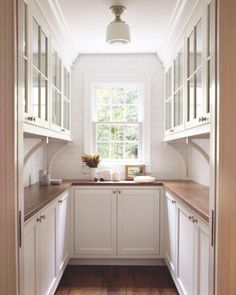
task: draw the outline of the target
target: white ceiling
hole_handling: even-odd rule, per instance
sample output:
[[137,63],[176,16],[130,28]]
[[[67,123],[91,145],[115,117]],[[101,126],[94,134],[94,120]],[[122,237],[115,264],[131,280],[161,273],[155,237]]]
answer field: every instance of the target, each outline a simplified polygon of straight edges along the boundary
[[[65,19],[69,31],[75,47],[77,54],[86,53],[139,53],[158,52],[165,40],[168,30],[170,20],[177,4],[178,0],[57,0]],[[113,46],[106,44],[105,40],[106,34],[106,27],[114,18],[109,9],[113,4],[121,4],[126,6],[127,10],[122,18],[130,25],[131,39],[131,44],[123,46]]]

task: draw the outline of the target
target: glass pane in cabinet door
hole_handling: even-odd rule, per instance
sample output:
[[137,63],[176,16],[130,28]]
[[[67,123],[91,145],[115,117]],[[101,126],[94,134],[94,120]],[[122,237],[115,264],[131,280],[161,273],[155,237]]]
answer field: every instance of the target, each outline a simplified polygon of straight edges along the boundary
[[179,64],[179,88],[183,83],[183,70],[184,66],[183,61],[183,50],[181,50],[178,56]]
[[207,11],[207,56],[211,56],[211,50],[212,52],[211,43],[211,3],[209,3]]
[[190,121],[194,119],[195,117],[195,99],[194,82],[194,77],[192,77],[188,82],[188,121]]
[[41,97],[40,101],[41,105],[40,109],[41,113],[41,119],[45,120],[46,122],[48,118],[47,117],[47,112],[48,98],[47,91],[48,87],[47,80],[41,76],[41,91],[40,93]]
[[177,57],[174,61],[174,90],[176,90],[179,86],[179,66],[178,59]]
[[207,90],[206,107],[206,113],[210,113],[210,109],[211,93],[211,79],[212,81],[211,74],[211,59],[209,59],[207,63]]
[[33,64],[38,70],[39,68],[39,44],[40,28],[36,20],[33,17],[33,33],[32,42],[33,60]]
[[40,113],[39,112],[39,87],[40,79],[40,75],[34,68],[33,73],[33,101],[32,105],[33,111],[34,116],[39,117]]
[[27,75],[28,71],[27,69],[28,65],[28,61],[25,59],[23,59],[24,64],[23,69],[23,73],[22,73],[24,78],[22,90],[23,90],[23,100],[24,112],[27,113],[28,113],[29,109],[28,111],[28,79]]
[[166,72],[165,77],[166,81],[165,82],[165,88],[166,86],[165,93],[165,97],[167,100],[169,93],[169,76],[168,72]]
[[179,125],[182,125],[183,123],[183,89],[181,88],[179,92]]
[[65,99],[64,100],[64,114],[63,123],[63,127],[68,130],[70,129],[70,102]]
[[188,77],[194,72],[195,68],[195,63],[194,46],[194,30],[189,37],[188,40]]
[[57,65],[56,67],[57,61],[57,55],[55,51],[56,50],[53,50],[52,55],[52,83],[55,87],[56,85],[56,69]]
[[53,87],[52,98],[52,120],[53,124],[60,126],[61,126],[61,94],[54,88]]
[[197,69],[202,66],[202,61],[203,45],[203,39],[202,24],[202,20],[200,20],[197,25],[196,28],[196,69]]
[[165,120],[165,127],[166,127],[165,129],[167,130],[171,128],[172,122],[171,118],[172,114],[172,107],[171,100],[168,100],[165,105],[166,109]]
[[23,16],[24,22],[23,27],[24,25],[23,30],[23,53],[26,57],[27,55],[27,45],[28,41],[27,26],[27,19],[28,15],[27,10],[27,5],[28,4],[24,3]]
[[179,98],[178,91],[174,96],[174,125],[175,127],[179,125]]
[[196,75],[196,93],[196,116],[198,117],[203,114],[203,96],[202,79],[202,72],[203,71],[199,70]]
[[40,60],[41,64],[40,67],[42,68],[40,68],[42,73],[47,77],[47,51],[48,53],[47,46],[48,48],[47,42],[47,38],[43,31],[41,31],[41,53],[40,51],[41,56]]
[[56,71],[56,86],[60,91],[61,89],[61,59],[57,56]]

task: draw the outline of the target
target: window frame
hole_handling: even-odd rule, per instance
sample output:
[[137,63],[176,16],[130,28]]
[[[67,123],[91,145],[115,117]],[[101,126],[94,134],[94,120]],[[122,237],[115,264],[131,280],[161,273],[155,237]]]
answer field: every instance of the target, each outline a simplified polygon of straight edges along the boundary
[[[102,165],[108,165],[115,164],[119,165],[132,164],[138,164],[143,163],[150,166],[151,150],[151,123],[151,108],[150,101],[151,93],[150,89],[151,85],[151,81],[143,78],[141,79],[132,79],[128,81],[123,78],[112,79],[110,78],[105,78],[103,79],[86,79],[85,84],[85,105],[84,120],[84,152],[93,153],[95,152],[96,142],[96,132],[95,128],[96,124],[96,106],[94,102],[95,97],[95,93],[94,93],[96,86],[104,85],[108,85],[110,87],[138,87],[140,90],[140,95],[141,107],[139,104],[139,118],[138,123],[141,128],[139,128],[139,159],[106,159],[102,160]],[[143,130],[147,130],[147,132],[143,132]],[[120,122],[114,122],[115,124]]]

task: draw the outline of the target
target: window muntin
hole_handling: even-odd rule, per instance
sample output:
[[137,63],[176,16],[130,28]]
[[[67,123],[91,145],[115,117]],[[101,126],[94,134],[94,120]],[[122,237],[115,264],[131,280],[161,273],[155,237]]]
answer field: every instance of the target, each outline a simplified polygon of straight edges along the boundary
[[141,160],[142,155],[141,154],[142,138],[141,134],[142,126],[142,101],[141,97],[142,93],[140,85],[117,85],[103,84],[94,86],[94,151],[100,153],[103,160],[113,161],[132,161]]

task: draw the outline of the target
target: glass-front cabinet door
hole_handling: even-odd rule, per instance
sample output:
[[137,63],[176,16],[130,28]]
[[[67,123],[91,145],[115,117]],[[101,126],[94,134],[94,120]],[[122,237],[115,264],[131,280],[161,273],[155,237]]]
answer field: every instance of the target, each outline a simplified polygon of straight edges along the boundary
[[38,22],[34,16],[32,19],[31,49],[32,55],[32,70],[31,72],[32,76],[31,99],[31,113],[33,120],[37,125],[41,125],[47,127],[49,126],[48,99],[48,38],[47,36]]
[[173,126],[173,87],[172,70],[172,66],[166,71],[165,76],[165,99],[164,103],[165,111],[165,134],[167,135],[173,132],[174,131]]
[[57,52],[53,48],[52,53],[52,59],[51,63],[52,67],[52,108],[51,106],[52,114],[52,123],[53,129],[56,129],[57,131],[61,131],[62,127],[62,62]]
[[71,104],[70,82],[70,74],[68,70],[64,67],[63,70],[63,125],[62,132],[70,133],[71,127]]
[[187,127],[190,127],[200,123],[204,114],[204,102],[203,79],[203,30],[202,17],[194,27],[190,34],[187,38]]

